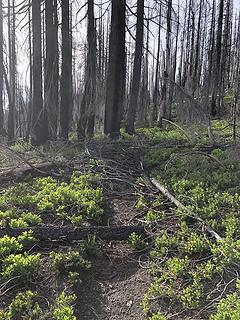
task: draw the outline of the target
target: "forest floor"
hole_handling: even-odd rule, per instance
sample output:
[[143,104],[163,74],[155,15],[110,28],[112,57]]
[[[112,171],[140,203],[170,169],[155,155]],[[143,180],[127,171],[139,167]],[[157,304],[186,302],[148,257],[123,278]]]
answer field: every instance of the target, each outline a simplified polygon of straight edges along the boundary
[[[175,318],[181,320],[199,319],[220,320],[237,320],[240,308],[240,239],[239,235],[240,225],[239,209],[240,205],[240,145],[231,141],[231,128],[224,122],[213,123],[216,145],[211,145],[203,128],[197,127],[190,130],[168,127],[163,130],[152,128],[139,129],[134,137],[123,134],[122,140],[113,142],[99,138],[84,144],[75,142],[53,144],[45,150],[36,149],[20,141],[12,147],[0,146],[3,156],[1,160],[0,229],[0,320],[25,319],[52,319],[58,320],[95,319],[124,320],[133,319],[165,320]],[[59,231],[69,227],[71,231],[100,226],[117,227],[144,227],[144,234],[134,232],[117,240],[113,238],[107,241],[91,234],[83,239],[68,240],[69,235],[59,238],[51,237],[51,229],[56,226]],[[46,236],[40,234],[41,241],[35,237],[39,227],[46,228]],[[153,181],[160,183],[160,191]]]

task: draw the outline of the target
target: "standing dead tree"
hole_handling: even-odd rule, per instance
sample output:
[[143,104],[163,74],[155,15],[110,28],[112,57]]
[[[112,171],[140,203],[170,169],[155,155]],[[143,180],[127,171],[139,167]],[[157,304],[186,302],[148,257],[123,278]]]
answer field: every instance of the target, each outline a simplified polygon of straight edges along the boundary
[[60,88],[61,103],[60,104],[60,137],[67,140],[68,139],[69,129],[70,110],[72,110],[71,103],[72,105],[72,51],[71,42],[70,19],[70,9],[69,0],[62,0],[61,5],[62,3],[62,64],[62,68]]
[[87,136],[92,137],[94,132],[95,113],[96,107],[96,83],[97,85],[96,76],[96,67],[97,63],[96,50],[96,30],[94,14],[94,0],[88,0],[88,12],[87,10],[88,18],[87,43],[88,48],[87,55],[87,61],[85,79],[85,85],[81,105],[79,118],[77,132],[78,130],[78,137],[79,139],[87,137]]
[[48,139],[48,130],[47,115],[43,103],[42,89],[43,85],[42,76],[42,48],[41,25],[41,4],[39,0],[32,0],[32,26],[33,48],[33,84],[33,104],[31,141],[35,145],[40,145],[45,143]]
[[46,46],[45,69],[44,94],[45,102],[45,108],[47,112],[48,117],[48,121],[49,139],[55,140],[57,138],[58,118],[58,108],[59,100],[58,102],[59,88],[58,90],[59,84],[59,70],[58,63],[59,65],[58,50],[58,27],[57,4],[57,0],[49,0],[45,2],[45,32]]
[[137,107],[139,95],[140,82],[141,78],[142,56],[143,45],[144,25],[144,0],[138,0],[137,5],[137,18],[136,35],[135,50],[134,63],[132,80],[131,85],[129,106],[127,114],[126,125],[126,132],[130,134],[134,134],[134,124],[136,116]]
[[105,116],[104,129],[105,134],[109,134],[111,138],[115,138],[119,137],[120,133],[120,127],[121,123],[124,99],[125,91],[126,64],[125,47],[125,18],[126,0],[112,0],[112,5],[111,28],[109,43],[109,57],[106,90]]

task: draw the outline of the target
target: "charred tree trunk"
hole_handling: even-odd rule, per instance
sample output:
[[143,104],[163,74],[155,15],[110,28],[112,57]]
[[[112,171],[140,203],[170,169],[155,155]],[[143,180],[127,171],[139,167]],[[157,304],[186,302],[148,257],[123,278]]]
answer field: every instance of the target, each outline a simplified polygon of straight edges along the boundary
[[60,104],[60,136],[64,139],[68,140],[69,128],[69,121],[70,117],[69,116],[71,108],[72,100],[72,56],[71,43],[70,20],[70,11],[69,0],[62,0],[62,68],[60,88],[61,103]]
[[3,48],[3,13],[2,0],[0,0],[0,136],[5,135],[4,124],[4,119],[3,100],[3,81],[4,73]]
[[16,75],[16,62],[15,41],[15,36],[16,38],[15,31],[15,19],[14,0],[11,4],[10,0],[8,2],[8,35],[9,57],[9,82],[11,99],[10,97],[9,100],[8,123],[8,142],[13,142],[15,135],[15,95],[16,83],[15,79]]
[[163,126],[162,121],[165,117],[166,118],[170,120],[171,116],[171,106],[168,105],[169,101],[169,86],[171,85],[169,81],[170,74],[171,52],[171,37],[172,21],[171,23],[172,17],[172,0],[169,0],[168,4],[167,13],[167,21],[166,42],[166,49],[165,58],[163,79],[162,96],[162,103],[160,111],[160,115],[158,117],[158,123],[161,128]]
[[96,105],[96,66],[97,62],[96,55],[96,30],[94,14],[94,0],[88,0],[88,21],[87,40],[88,44],[87,61],[85,80],[85,85],[84,92],[81,105],[79,118],[78,125],[78,137],[79,139],[87,137],[87,136],[92,137],[94,132],[95,115]]
[[138,0],[137,5],[137,20],[136,33],[135,52],[133,72],[132,83],[131,81],[130,101],[127,115],[126,124],[126,132],[130,134],[134,134],[134,124],[136,116],[137,106],[138,102],[139,92],[141,76],[142,54],[143,45],[144,23],[144,0]]
[[126,63],[125,54],[125,14],[126,0],[112,0],[111,32],[109,42],[109,57],[106,90],[105,117],[104,130],[105,134],[109,134],[111,138],[115,138],[119,137],[120,133],[120,126],[121,122],[124,99],[125,91]]
[[158,41],[157,58],[155,76],[155,82],[153,96],[153,115],[152,117],[154,122],[155,121],[157,120],[157,107],[159,95],[159,71],[160,59],[161,41],[161,27],[162,29],[161,22],[161,10],[162,6],[160,3],[159,13],[159,17],[158,36]]
[[32,144],[37,145],[41,145],[45,143],[48,139],[48,126],[47,121],[46,112],[43,106],[42,87],[42,52],[41,29],[41,4],[39,0],[32,0],[32,25],[33,47],[33,103],[32,126],[32,133],[31,140]]
[[224,0],[220,0],[219,12],[218,19],[217,38],[216,42],[215,55],[215,63],[213,83],[212,93],[211,100],[212,98],[211,105],[211,113],[213,117],[217,116],[218,106],[219,100],[220,78],[221,74],[220,70],[220,66],[222,53],[222,40],[223,24],[224,4]]
[[57,9],[57,5],[56,0],[47,0],[45,3],[45,11],[46,37],[45,35],[46,43],[46,49],[45,72],[45,85],[44,89],[45,93],[44,95],[45,99],[45,108],[48,115],[49,137],[51,140],[55,140],[57,137],[57,125],[58,103],[58,28]]
[[31,127],[32,125],[32,119],[33,95],[33,80],[32,82],[33,75],[32,56],[32,37],[31,18],[31,0],[29,0],[28,17],[28,30],[29,34],[28,35],[29,55],[29,85],[30,83],[29,92],[29,97],[27,115],[27,123],[26,132],[25,141],[29,142],[30,133],[32,129]]

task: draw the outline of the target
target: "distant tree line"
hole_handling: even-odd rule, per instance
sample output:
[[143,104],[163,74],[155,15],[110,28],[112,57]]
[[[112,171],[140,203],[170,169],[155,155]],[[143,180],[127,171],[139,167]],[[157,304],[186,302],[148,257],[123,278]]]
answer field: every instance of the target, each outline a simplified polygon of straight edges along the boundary
[[[190,123],[198,121],[209,123],[210,119],[228,114],[232,116],[233,124],[236,128],[240,87],[240,15],[234,8],[233,0],[185,0],[177,4],[171,0],[139,0],[133,1],[119,0],[105,1],[35,0],[23,0],[20,4],[14,0],[0,0],[0,135],[7,137],[9,143],[21,137],[35,145],[41,145],[50,140],[68,140],[70,132],[76,132],[78,139],[92,138],[95,132],[100,131],[113,138],[119,138],[121,126],[130,134],[134,133],[136,125],[157,125],[162,127],[164,120],[184,121]],[[19,56],[25,52],[28,58],[27,80],[24,82],[19,71]],[[87,24],[85,39],[75,36],[77,26]],[[18,35],[20,23],[22,32],[26,34],[25,49],[21,48]],[[83,13],[83,17],[79,18],[79,13]]]

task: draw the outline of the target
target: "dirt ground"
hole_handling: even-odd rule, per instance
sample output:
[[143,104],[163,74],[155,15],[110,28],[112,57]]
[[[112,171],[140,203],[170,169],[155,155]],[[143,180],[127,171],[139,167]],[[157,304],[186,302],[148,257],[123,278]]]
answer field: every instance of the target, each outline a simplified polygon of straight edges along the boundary
[[125,320],[144,319],[141,304],[144,294],[149,286],[147,270],[140,266],[139,259],[141,260],[141,255],[133,254],[131,249],[126,244],[116,243],[106,244],[103,251],[96,259],[92,272],[88,274],[81,285],[78,292],[78,299],[76,308],[78,319],[95,320],[93,319],[110,320]]

